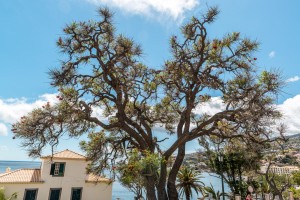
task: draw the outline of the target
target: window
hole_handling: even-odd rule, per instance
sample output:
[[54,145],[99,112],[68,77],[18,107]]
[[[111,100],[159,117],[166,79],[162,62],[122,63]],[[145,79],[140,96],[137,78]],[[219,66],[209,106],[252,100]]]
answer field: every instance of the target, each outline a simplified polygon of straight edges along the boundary
[[52,188],[50,189],[49,200],[60,200],[61,188]]
[[59,175],[60,163],[56,163],[54,167],[54,175]]
[[64,176],[65,163],[62,163],[56,162],[52,164],[51,165],[50,175],[57,176]]
[[81,198],[82,188],[72,188],[71,199],[72,200],[81,200]]
[[24,198],[22,199],[27,200],[36,200],[37,196],[38,189],[25,189],[25,191]]

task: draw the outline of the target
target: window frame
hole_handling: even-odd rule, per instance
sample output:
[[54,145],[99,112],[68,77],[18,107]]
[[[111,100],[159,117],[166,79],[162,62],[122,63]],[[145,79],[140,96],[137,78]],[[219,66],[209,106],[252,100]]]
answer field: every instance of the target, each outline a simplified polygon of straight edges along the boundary
[[24,200],[25,200],[27,192],[28,191],[36,191],[35,198],[35,200],[37,200],[38,190],[38,188],[25,188],[23,199]]
[[56,176],[60,175],[59,174],[59,170],[60,170],[61,163],[54,163],[54,171],[53,175]]
[[[51,163],[50,170],[50,175],[52,175],[52,177],[64,177],[66,165],[66,162],[53,162],[55,163]],[[60,168],[62,164],[64,165],[62,175],[59,175]],[[57,165],[58,164],[59,164],[58,173],[59,174],[55,174],[56,169],[55,169]],[[53,174],[52,171],[52,165],[53,167]]]
[[82,197],[83,187],[72,187],[71,189],[71,193],[70,200],[72,200],[73,195],[73,191],[76,189],[80,189],[81,190],[80,193],[80,200],[82,200]]
[[50,200],[51,196],[51,191],[54,190],[60,190],[59,196],[59,200],[61,199],[62,188],[50,188],[49,191],[48,200]]

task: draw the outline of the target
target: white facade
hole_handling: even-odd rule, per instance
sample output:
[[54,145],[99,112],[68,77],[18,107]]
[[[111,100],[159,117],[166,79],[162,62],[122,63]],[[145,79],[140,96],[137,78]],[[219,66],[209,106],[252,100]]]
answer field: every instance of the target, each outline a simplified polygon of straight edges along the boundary
[[277,166],[272,166],[270,167],[270,171],[271,173],[280,174],[284,174],[288,175],[295,171],[299,171],[299,168],[296,166],[281,166],[283,167]]
[[[279,174],[283,174],[288,175],[294,172],[295,171],[299,171],[299,167],[295,166],[281,166],[273,165],[271,166],[270,167],[269,172],[272,173]],[[268,166],[268,164],[266,164],[261,166],[261,172],[266,173]]]
[[[74,152],[67,150],[53,155],[53,157],[42,157],[42,166],[38,175],[30,175],[29,179],[26,177],[30,170],[21,172],[23,171],[6,173],[0,175],[0,187],[3,186],[7,195],[8,196],[14,192],[18,192],[18,200],[25,200],[26,190],[37,189],[37,194],[35,199],[40,200],[50,200],[50,194],[51,189],[61,189],[59,199],[53,197],[51,200],[72,200],[72,189],[81,189],[81,200],[112,200],[112,183],[109,179],[96,176],[91,174],[87,175],[86,172],[87,160],[82,156],[78,154],[71,154]],[[62,176],[50,175],[51,166],[56,163],[64,163],[64,172]],[[22,172],[25,176],[22,179]]]

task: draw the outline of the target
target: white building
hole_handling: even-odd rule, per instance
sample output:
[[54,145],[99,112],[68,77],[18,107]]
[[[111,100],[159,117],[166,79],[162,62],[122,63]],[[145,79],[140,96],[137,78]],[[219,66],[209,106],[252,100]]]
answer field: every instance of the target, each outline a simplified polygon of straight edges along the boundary
[[[273,166],[270,166],[269,172],[272,173],[279,174],[283,175],[282,174],[288,175],[294,172],[295,171],[299,171],[299,167],[295,166],[285,165],[281,166],[275,165],[271,165]],[[261,166],[261,172],[266,173],[268,166],[268,164],[265,164]]]
[[270,167],[270,171],[271,173],[280,174],[284,174],[288,175],[295,171],[299,171],[299,167],[295,166],[272,166]]
[[86,167],[88,163],[87,158],[70,150],[64,150],[64,151],[57,153],[52,156],[41,157],[42,162],[41,169],[21,169],[13,171],[7,171],[0,175],[0,187],[4,187],[6,195],[9,196],[15,192],[18,194],[17,200],[112,200],[112,180],[91,174],[86,174]]

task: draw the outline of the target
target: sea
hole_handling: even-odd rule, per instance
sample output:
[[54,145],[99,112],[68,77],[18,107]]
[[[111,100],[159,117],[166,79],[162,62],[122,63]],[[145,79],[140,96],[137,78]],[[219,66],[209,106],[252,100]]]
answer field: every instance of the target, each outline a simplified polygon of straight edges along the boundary
[[[14,170],[25,168],[29,169],[40,168],[41,166],[41,162],[31,161],[1,161],[0,159],[0,174],[5,172],[5,171],[7,167],[11,168],[12,172]],[[116,199],[123,200],[134,200],[134,194],[120,184],[120,182],[116,181],[113,184],[112,196],[112,200],[118,200]],[[204,184],[208,186],[212,185],[216,191],[221,191],[221,180],[215,175],[210,173],[204,172],[203,171],[202,176],[203,177],[201,180]],[[190,200],[197,200],[197,198],[201,196],[201,194],[198,196],[195,192]],[[228,191],[228,188],[225,184],[225,191]]]

